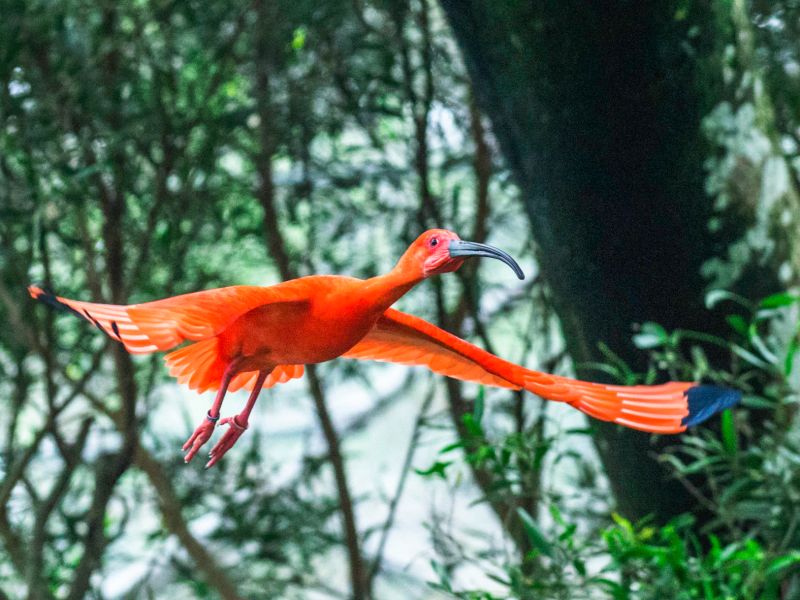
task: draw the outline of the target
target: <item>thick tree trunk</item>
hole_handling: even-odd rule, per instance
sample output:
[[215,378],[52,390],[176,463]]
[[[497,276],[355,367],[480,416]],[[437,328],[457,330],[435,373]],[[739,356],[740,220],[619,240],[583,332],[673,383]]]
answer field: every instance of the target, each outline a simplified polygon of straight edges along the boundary
[[[482,108],[490,118],[507,161],[518,182],[540,250],[540,266],[552,290],[568,348],[577,365],[601,359],[597,343],[603,341],[631,365],[642,367],[642,357],[631,345],[632,324],[646,321],[719,333],[727,330],[721,315],[707,313],[702,300],[710,284],[726,285],[754,298],[786,286],[777,275],[792,250],[787,242],[763,249],[752,247],[744,258],[728,250],[744,242],[752,229],[763,226],[758,195],[733,199],[721,214],[705,191],[704,161],[714,150],[703,134],[702,121],[725,96],[721,59],[723,45],[735,41],[733,22],[704,3],[664,2],[533,2],[466,0],[440,0],[464,54]],[[595,439],[621,512],[635,519],[654,512],[663,518],[692,507],[692,499],[675,480],[665,480],[663,470],[652,457],[654,448],[674,440],[662,439],[653,444],[650,436],[607,424],[598,424]],[[597,372],[582,371],[581,376],[598,378]],[[722,223],[711,233],[710,220]],[[792,235],[772,229],[771,235]]]

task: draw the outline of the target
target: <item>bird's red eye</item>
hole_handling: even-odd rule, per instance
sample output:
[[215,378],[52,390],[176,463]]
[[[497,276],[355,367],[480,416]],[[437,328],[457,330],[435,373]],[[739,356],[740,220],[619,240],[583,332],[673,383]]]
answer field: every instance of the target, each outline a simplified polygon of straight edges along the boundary
[[438,245],[439,241],[438,238],[434,237],[435,238],[431,238],[431,239],[429,242],[430,247],[434,247]]

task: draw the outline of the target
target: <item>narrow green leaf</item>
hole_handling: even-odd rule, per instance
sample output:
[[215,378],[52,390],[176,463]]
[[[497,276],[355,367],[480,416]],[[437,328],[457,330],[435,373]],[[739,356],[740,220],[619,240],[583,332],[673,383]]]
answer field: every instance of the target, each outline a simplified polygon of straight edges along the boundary
[[570,428],[563,431],[564,435],[591,435],[593,430],[587,427],[588,428]]
[[633,336],[633,341],[636,346],[641,349],[646,349],[658,347],[666,344],[669,340],[669,336],[664,328],[660,324],[652,322],[646,322],[642,324],[640,332]]
[[766,344],[761,337],[754,323],[750,325],[748,332],[752,345],[756,348],[764,359],[770,363],[775,364],[778,362],[778,358],[766,345]]
[[478,394],[477,394],[473,410],[473,417],[476,423],[480,423],[482,419],[484,413],[485,395],[485,388],[482,384],[478,389]]
[[796,336],[789,342],[784,362],[784,374],[788,377],[792,373],[794,362],[794,358],[800,348],[800,336]]
[[729,300],[744,307],[751,308],[751,303],[745,298],[727,290],[711,290],[706,295],[705,300],[706,308],[711,309],[724,300]]
[[740,403],[747,408],[764,409],[774,409],[776,405],[775,402],[758,396],[749,395],[745,395]]
[[752,365],[758,367],[765,369],[769,369],[771,365],[747,350],[738,345],[734,344],[731,346],[731,350],[738,356]]
[[736,314],[726,316],[726,320],[733,330],[742,335],[746,336],[748,329],[748,325],[746,321],[743,316]]
[[439,583],[442,589],[449,592],[452,592],[452,586],[450,578],[446,568],[435,560],[431,560],[430,564],[433,570],[439,578]]
[[296,28],[293,34],[293,38],[291,43],[293,50],[298,51],[303,49],[305,45],[307,32],[306,28],[301,26],[301,27]]
[[532,545],[541,553],[549,557],[553,557],[554,551],[552,546],[540,531],[530,514],[523,507],[518,507],[517,512],[522,522],[528,538]]
[[473,413],[467,413],[462,416],[462,421],[464,424],[465,428],[470,435],[477,437],[483,437],[483,431],[481,426],[479,422],[475,420]]
[[764,308],[774,308],[786,306],[796,303],[800,301],[800,296],[794,295],[787,292],[783,292],[774,294],[763,299],[759,302],[759,307]]
[[731,409],[726,409],[721,416],[721,431],[723,443],[727,453],[730,455],[736,455],[739,449],[737,432],[733,412]]
[[636,375],[627,363],[606,344],[600,341],[597,345],[599,350],[606,360],[618,369],[621,374],[622,381],[626,384],[630,384],[636,379]]
[[580,576],[584,577],[587,571],[586,569],[585,562],[577,557],[573,559],[573,565]]
[[457,449],[463,448],[463,442],[457,441],[446,446],[439,450],[439,454],[445,454]]
[[427,469],[415,469],[416,473],[422,476],[438,476],[442,478],[442,479],[446,479],[446,470],[449,465],[452,464],[452,461],[436,461],[432,466]]
[[778,558],[772,561],[766,571],[767,575],[772,575],[786,568],[795,564],[800,563],[800,551],[793,551],[788,554]]

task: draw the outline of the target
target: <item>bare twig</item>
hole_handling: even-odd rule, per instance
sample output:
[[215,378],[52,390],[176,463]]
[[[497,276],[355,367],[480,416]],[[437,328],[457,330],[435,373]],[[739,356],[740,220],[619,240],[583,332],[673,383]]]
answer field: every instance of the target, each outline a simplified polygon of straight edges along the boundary
[[[95,473],[95,486],[92,501],[86,518],[87,532],[84,538],[84,553],[78,566],[68,596],[69,600],[77,600],[84,597],[89,587],[91,575],[100,563],[103,552],[108,542],[105,532],[106,510],[118,482],[130,465],[137,443],[135,412],[137,389],[134,377],[134,368],[130,357],[121,345],[114,345],[113,350],[123,425],[120,429],[122,436],[122,443],[118,452],[98,457]],[[125,179],[126,161],[125,154],[117,144],[111,151],[116,189],[110,189],[98,174],[97,181],[101,199],[104,218],[103,231],[109,287],[112,302],[120,304],[125,302],[124,264],[125,251],[122,235],[125,208],[123,187]],[[120,104],[117,77],[119,55],[117,47],[111,47],[105,56],[105,93],[116,101],[109,117],[111,127],[118,132],[122,129],[122,118],[118,111]],[[117,28],[117,12],[109,6],[104,12],[104,27],[111,32]]]
[[36,518],[28,549],[27,579],[29,594],[39,597],[45,595],[46,583],[42,578],[47,526],[51,514],[66,492],[73,474],[79,463],[80,456],[86,442],[93,421],[91,417],[84,420],[74,443],[64,448],[62,455],[64,459],[64,466],[49,494],[36,511]]
[[414,454],[418,446],[420,435],[434,396],[435,386],[432,386],[423,401],[413,427],[411,435],[401,470],[401,474],[394,494],[390,502],[388,514],[381,530],[381,536],[368,576],[371,585],[381,568],[385,546],[394,522],[397,507],[403,492],[407,476],[411,468]]
[[[266,33],[269,29],[270,14],[265,1],[261,0],[258,4],[258,15],[257,24],[262,34],[256,49],[257,87],[257,108],[259,112],[261,133],[260,155],[256,159],[260,179],[258,197],[264,211],[264,233],[267,246],[284,280],[293,279],[296,275],[291,264],[284,240],[279,228],[272,171],[272,156],[275,144],[271,127],[269,75],[272,64],[272,49]],[[338,436],[328,410],[324,392],[314,365],[308,365],[306,369],[309,387],[328,448],[339,498],[344,534],[349,558],[351,589],[354,600],[364,600],[370,596],[360,546],[352,500],[349,488]]]
[[212,554],[208,552],[202,543],[193,536],[182,514],[181,505],[166,472],[160,463],[144,448],[140,444],[135,451],[134,464],[145,473],[157,494],[159,507],[164,518],[164,523],[171,533],[176,536],[205,577],[206,582],[218,592],[224,600],[238,600],[242,597],[236,592],[236,587],[216,561]]

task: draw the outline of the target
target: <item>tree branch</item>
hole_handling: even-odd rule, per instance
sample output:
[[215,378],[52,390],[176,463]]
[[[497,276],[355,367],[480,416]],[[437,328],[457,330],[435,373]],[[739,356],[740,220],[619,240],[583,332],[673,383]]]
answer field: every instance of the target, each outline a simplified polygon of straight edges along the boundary
[[[272,49],[264,32],[256,47],[257,91],[257,107],[260,118],[261,141],[259,155],[255,158],[260,179],[257,195],[264,211],[264,233],[266,243],[283,279],[288,280],[296,277],[280,230],[275,203],[275,192],[272,174],[272,155],[274,151],[274,139],[271,127],[269,75],[272,64]],[[336,484],[349,560],[351,587],[354,600],[366,600],[370,595],[360,547],[354,511],[338,436],[329,413],[323,389],[319,380],[315,365],[307,365],[306,370],[310,390],[327,445]],[[265,2],[261,0],[258,4],[257,24],[262,32],[269,31],[269,16]]]

